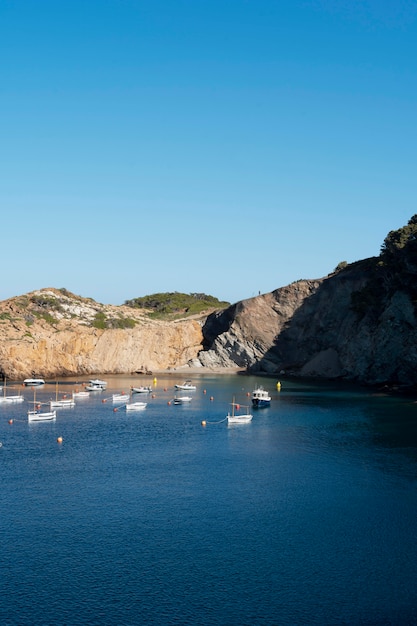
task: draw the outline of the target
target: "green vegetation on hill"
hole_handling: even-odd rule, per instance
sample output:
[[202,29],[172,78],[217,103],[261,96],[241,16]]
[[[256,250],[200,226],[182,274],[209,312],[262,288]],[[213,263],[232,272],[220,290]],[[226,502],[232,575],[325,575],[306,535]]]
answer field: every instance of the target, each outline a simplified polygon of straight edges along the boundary
[[408,221],[407,225],[397,230],[389,232],[382,245],[379,257],[360,262],[371,276],[364,288],[352,294],[352,307],[361,317],[367,313],[377,317],[382,311],[387,300],[397,291],[402,291],[407,294],[414,303],[417,310],[417,213]]
[[135,308],[147,309],[151,311],[148,316],[161,319],[184,317],[199,314],[207,310],[219,309],[226,308],[231,303],[223,301],[219,301],[217,298],[201,293],[195,293],[187,294],[176,292],[169,292],[167,293],[161,293],[140,297],[125,301],[125,305]]

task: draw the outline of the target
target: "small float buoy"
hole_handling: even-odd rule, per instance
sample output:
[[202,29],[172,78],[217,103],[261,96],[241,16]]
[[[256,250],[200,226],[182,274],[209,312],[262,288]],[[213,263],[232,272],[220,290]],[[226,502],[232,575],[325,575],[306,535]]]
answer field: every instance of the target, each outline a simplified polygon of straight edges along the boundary
[[57,439],[57,443],[61,444],[63,441],[63,437],[61,436],[60,435]]
[[153,395],[150,397],[155,398],[156,397],[155,394],[151,394]]
[[114,407],[113,412],[117,412],[118,410],[119,409],[115,408]]
[[246,395],[247,396],[249,397],[250,396],[250,392],[247,392]]
[[156,384],[157,382],[157,378],[156,377],[153,379],[153,383]]
[[206,394],[206,390],[204,388],[203,393],[204,394]]
[[164,391],[165,392],[167,392],[167,388],[165,386]]
[[9,419],[8,422],[9,424],[13,424],[13,419]]
[[102,399],[102,403],[105,403],[107,400],[106,399]]
[[206,420],[202,420],[201,423],[202,426],[206,426]]
[[213,401],[214,399],[214,398],[212,395],[210,398],[210,401]]
[[171,405],[171,401],[169,401],[167,403],[169,407]]

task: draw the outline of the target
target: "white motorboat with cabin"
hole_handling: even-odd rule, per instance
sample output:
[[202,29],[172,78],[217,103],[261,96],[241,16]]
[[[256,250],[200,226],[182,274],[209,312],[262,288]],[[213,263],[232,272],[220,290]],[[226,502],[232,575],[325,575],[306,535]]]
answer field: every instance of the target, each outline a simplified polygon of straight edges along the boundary
[[132,394],[135,393],[150,393],[152,390],[151,386],[141,386],[137,387],[131,387],[131,390]]
[[36,387],[41,386],[45,384],[45,380],[41,378],[25,378],[23,382],[24,386],[29,387],[38,386]]
[[261,408],[265,407],[270,406],[271,401],[271,397],[267,391],[262,387],[260,386],[253,390],[251,398],[253,408]]
[[182,383],[183,384],[176,384],[175,387],[176,389],[192,391],[190,390],[196,390],[196,386],[192,384],[193,383],[189,380],[187,380]]
[[106,389],[107,387],[107,382],[103,380],[99,379],[90,379],[89,384],[84,388],[88,391],[102,391]]

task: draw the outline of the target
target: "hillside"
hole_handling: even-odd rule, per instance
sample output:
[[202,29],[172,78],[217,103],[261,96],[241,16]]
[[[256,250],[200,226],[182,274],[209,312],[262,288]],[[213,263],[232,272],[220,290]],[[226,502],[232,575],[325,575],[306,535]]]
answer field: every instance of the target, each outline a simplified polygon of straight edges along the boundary
[[350,264],[341,263],[332,274],[320,279],[298,281],[269,293],[227,306],[202,294],[191,294],[191,301],[180,294],[157,294],[118,306],[109,306],[54,288],[35,291],[0,303],[0,371],[4,376],[17,379],[30,376],[57,376],[154,371],[189,367],[239,369],[260,373],[349,380],[363,383],[417,386],[417,216],[413,216],[407,225],[389,233],[382,244],[380,256]]

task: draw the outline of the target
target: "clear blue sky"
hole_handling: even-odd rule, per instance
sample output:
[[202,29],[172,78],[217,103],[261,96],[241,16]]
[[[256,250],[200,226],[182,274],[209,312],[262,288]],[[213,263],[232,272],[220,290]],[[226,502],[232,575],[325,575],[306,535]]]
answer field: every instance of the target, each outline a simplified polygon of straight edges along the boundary
[[317,278],[329,274],[340,261],[352,262],[378,254],[387,232],[402,227],[417,211],[417,2],[403,0],[0,0],[0,185],[2,274],[0,300],[43,287],[61,287],[103,303],[119,304],[134,297],[163,291],[202,292],[233,302],[281,287],[301,278]]

